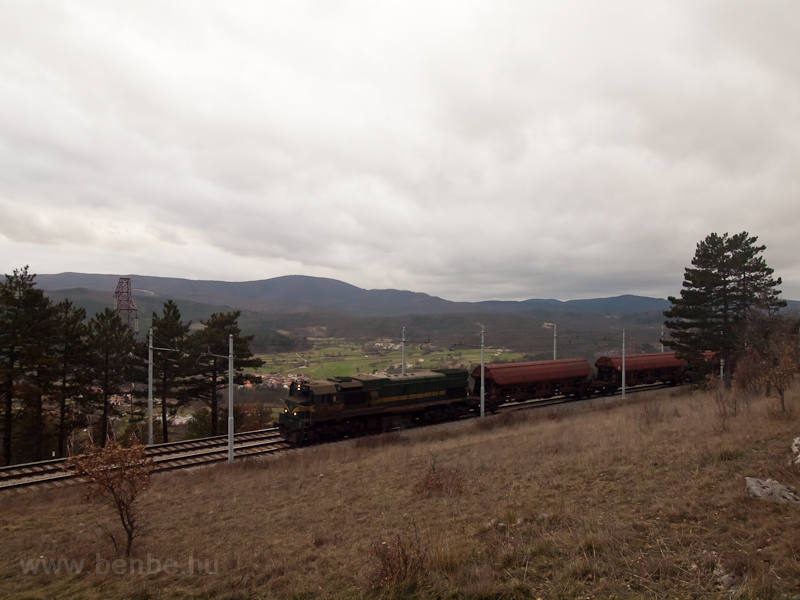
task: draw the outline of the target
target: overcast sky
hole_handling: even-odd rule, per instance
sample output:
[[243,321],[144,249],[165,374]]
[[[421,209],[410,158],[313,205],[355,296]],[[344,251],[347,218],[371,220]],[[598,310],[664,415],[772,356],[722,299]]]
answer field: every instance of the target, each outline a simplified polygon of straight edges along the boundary
[[783,280],[784,297],[800,300],[800,4],[795,1],[611,0],[408,0],[74,1],[0,0],[0,266],[5,273],[27,264],[34,273],[85,272],[242,281],[298,274],[336,278],[361,287],[410,289],[454,300],[551,298],[568,299],[634,294],[661,297],[677,294],[697,243],[710,233],[747,231],[768,247],[763,256]]

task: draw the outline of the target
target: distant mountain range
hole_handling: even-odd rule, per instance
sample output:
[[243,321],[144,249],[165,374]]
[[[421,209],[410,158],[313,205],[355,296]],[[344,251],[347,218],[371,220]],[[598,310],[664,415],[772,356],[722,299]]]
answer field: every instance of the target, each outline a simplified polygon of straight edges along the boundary
[[120,277],[131,277],[134,298],[162,297],[208,305],[221,306],[280,314],[317,311],[334,312],[363,317],[386,317],[404,315],[449,314],[489,312],[494,313],[510,313],[533,310],[560,312],[608,314],[626,314],[659,312],[669,308],[669,302],[665,299],[627,295],[605,298],[562,301],[551,299],[531,299],[523,301],[454,302],[422,293],[397,290],[367,290],[333,279],[294,275],[264,280],[244,282],[205,281],[133,275],[117,275],[62,273],[53,275],[36,275],[36,283],[42,289],[49,292],[59,291],[58,296],[69,296],[68,290],[86,290],[108,293],[111,299]]

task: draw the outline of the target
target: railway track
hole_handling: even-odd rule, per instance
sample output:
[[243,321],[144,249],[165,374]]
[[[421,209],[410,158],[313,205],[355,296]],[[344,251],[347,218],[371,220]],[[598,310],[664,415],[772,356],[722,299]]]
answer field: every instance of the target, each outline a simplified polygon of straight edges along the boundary
[[[227,435],[215,437],[153,445],[146,448],[146,454],[155,464],[153,472],[161,472],[203,466],[228,460],[228,448]],[[36,486],[60,487],[83,482],[69,471],[64,469],[66,459],[53,459],[45,461],[10,466],[0,468],[0,492],[6,493]],[[280,437],[276,427],[263,430],[234,434],[234,458],[238,459],[277,452],[290,446]]]
[[[155,463],[154,473],[203,466],[228,460],[227,435],[201,439],[157,444],[146,447],[147,456]],[[68,470],[64,470],[65,458],[42,461],[0,468],[0,492],[6,493],[36,486],[61,487],[83,482]],[[291,447],[279,435],[277,428],[269,428],[257,431],[240,433],[234,435],[234,457],[238,459],[277,452]],[[611,394],[577,400],[561,396],[503,404],[499,409],[501,412],[550,407],[575,402],[583,402],[598,399],[611,399],[621,396],[621,389]],[[660,390],[671,386],[664,384],[628,388],[627,393],[636,393]]]
[[[611,394],[600,394],[578,399],[566,396],[554,396],[550,398],[525,400],[518,402],[511,402],[501,405],[498,412],[509,411],[524,410],[536,408],[542,408],[572,403],[578,404],[601,400],[607,400],[618,399],[622,397],[622,389],[618,389]],[[675,387],[671,385],[663,383],[657,383],[626,388],[626,394],[643,393],[657,391]]]

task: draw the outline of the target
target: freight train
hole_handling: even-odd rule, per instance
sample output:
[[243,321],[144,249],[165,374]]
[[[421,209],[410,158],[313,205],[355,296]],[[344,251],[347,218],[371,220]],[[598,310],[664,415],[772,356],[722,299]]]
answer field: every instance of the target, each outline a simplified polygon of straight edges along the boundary
[[[351,377],[336,377],[324,380],[303,379],[292,384],[279,421],[279,429],[283,437],[294,444],[317,443],[416,425],[444,422],[477,412],[480,404],[481,367],[477,366],[470,375],[467,370],[453,369],[421,371],[400,375],[359,374]],[[592,396],[613,394],[622,384],[622,356],[605,356],[598,359],[593,368],[586,359],[570,359],[484,365],[484,409],[494,413],[502,404],[561,396],[578,399]],[[675,385],[682,383],[686,362],[671,352],[625,356],[625,380],[627,386],[639,386],[660,383]]]

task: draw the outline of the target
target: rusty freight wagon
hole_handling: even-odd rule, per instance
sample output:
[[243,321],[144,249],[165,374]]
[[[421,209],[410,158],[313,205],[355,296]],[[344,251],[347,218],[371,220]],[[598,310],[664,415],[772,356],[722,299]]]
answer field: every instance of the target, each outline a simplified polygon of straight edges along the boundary
[[295,444],[311,443],[386,431],[411,425],[440,422],[457,418],[469,412],[472,400],[469,396],[468,372],[456,369],[432,370],[401,375],[380,375],[360,374],[349,377],[338,377],[322,380],[304,380],[293,383],[290,388],[290,395],[279,418],[279,429],[283,437]]
[[[484,365],[485,406],[487,410],[494,411],[505,402],[544,398],[560,395],[580,397],[588,395],[590,388],[592,369],[589,363],[583,358],[543,361],[494,364]],[[478,398],[480,394],[480,365],[474,369],[472,375],[475,381],[473,394]]]
[[[681,383],[685,367],[685,359],[675,357],[675,352],[669,353],[656,353],[625,356],[625,374],[626,386],[633,386],[660,383],[666,383],[674,385]],[[611,394],[622,386],[622,356],[605,356],[598,359],[595,364],[597,371],[593,386],[598,393]]]

